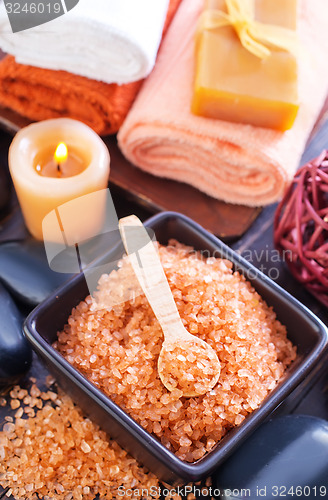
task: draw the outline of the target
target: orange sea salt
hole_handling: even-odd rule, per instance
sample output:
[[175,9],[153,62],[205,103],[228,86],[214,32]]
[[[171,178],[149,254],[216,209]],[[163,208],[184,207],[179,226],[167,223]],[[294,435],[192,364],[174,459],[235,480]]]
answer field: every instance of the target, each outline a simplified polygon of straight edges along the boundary
[[182,346],[177,344],[167,343],[162,347],[159,359],[158,368],[158,372],[165,387],[171,391],[175,389],[182,391],[180,395],[194,396],[204,394],[213,388],[220,373],[220,368],[215,351],[207,349],[205,345],[195,342],[191,339],[189,340],[184,340]]
[[[62,393],[56,396],[55,404],[50,391],[38,395],[38,406],[42,406],[32,418],[24,419],[21,411],[12,422],[7,421],[0,432],[0,487],[9,488],[7,496],[13,495],[16,500],[26,500],[43,498],[49,500],[93,500],[98,493],[102,500],[118,500],[122,491],[132,489],[157,492],[159,487],[158,480],[153,474],[149,473],[93,423],[84,417],[68,396]],[[142,498],[151,500],[159,496],[143,494]],[[39,391],[36,386],[32,386],[31,392]],[[13,390],[17,393],[21,390],[18,386]]]
[[[249,413],[256,409],[282,376],[286,368],[296,357],[296,349],[287,338],[286,329],[276,318],[275,314],[239,272],[233,272],[231,262],[223,259],[202,256],[191,248],[172,241],[168,246],[159,246],[160,258],[182,320],[187,330],[207,342],[217,353],[221,366],[221,373],[217,385],[205,395],[194,398],[183,398],[178,387],[169,393],[158,378],[157,363],[163,340],[162,331],[144,295],[140,294],[132,300],[116,305],[110,310],[95,310],[92,298],[88,297],[73,310],[63,331],[59,333],[55,346],[73,366],[79,370],[148,431],[157,436],[164,445],[184,461],[192,462],[202,457],[234,426],[240,424]],[[101,303],[106,303],[106,298],[117,291],[121,276],[125,282],[129,273],[127,260],[123,259],[118,270],[101,277],[96,299]],[[198,363],[191,358],[191,363]]]

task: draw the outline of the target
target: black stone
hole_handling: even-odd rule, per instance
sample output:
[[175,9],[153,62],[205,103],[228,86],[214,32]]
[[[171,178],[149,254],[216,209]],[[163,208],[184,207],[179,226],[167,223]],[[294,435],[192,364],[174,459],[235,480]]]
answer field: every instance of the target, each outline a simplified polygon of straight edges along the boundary
[[262,425],[213,475],[213,484],[223,500],[239,499],[258,500],[262,497],[269,499],[278,498],[311,500],[326,497],[328,490],[328,421],[311,416],[303,415],[290,415],[273,419]]
[[27,305],[33,307],[42,301],[71,276],[70,274],[60,273],[55,272],[50,269],[45,251],[43,242],[35,241],[32,238],[24,241],[5,242],[0,244],[0,280],[15,298]]
[[14,302],[9,294],[4,287],[0,284],[0,386],[15,381],[29,369],[32,359],[32,351],[30,346],[26,339],[22,330],[22,318]]
[[27,306],[36,306],[60,286],[75,274],[91,266],[97,265],[97,261],[108,249],[117,245],[121,241],[118,229],[97,236],[80,244],[78,250],[73,246],[67,246],[58,245],[57,250],[55,243],[51,250],[51,263],[49,264],[43,242],[29,237],[23,240],[9,241],[0,242],[0,280],[15,298]]

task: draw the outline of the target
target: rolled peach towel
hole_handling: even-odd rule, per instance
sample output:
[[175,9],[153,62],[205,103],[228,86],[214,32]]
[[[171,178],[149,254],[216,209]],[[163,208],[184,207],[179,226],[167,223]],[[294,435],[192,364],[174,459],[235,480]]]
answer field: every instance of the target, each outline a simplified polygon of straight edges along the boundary
[[156,67],[144,85],[118,134],[119,145],[124,155],[135,165],[152,174],[188,183],[211,196],[229,202],[254,206],[270,204],[280,199],[298,165],[307,140],[325,100],[328,89],[328,66],[326,62],[328,50],[328,38],[326,32],[328,17],[328,4],[326,0],[300,0],[299,25],[301,54],[299,72],[299,90],[301,106],[293,128],[285,133],[267,129],[195,116],[190,112],[194,71],[194,36],[197,22],[203,6],[203,0],[184,0],[169,30],[159,53]]
[[[116,133],[119,129],[125,118],[142,84],[143,80],[123,85],[109,84],[77,75],[64,71],[58,71],[40,68],[16,63],[14,56],[6,56],[0,63],[0,105],[11,109],[32,121],[36,121],[60,117],[67,117],[79,120],[85,123],[95,130],[99,135],[106,135]],[[170,0],[163,32],[163,37],[176,12],[181,0]]]

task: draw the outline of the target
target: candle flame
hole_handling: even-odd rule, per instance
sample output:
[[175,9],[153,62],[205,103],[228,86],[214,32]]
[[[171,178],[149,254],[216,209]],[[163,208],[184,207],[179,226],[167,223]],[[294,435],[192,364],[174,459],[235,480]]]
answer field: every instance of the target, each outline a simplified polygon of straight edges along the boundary
[[66,144],[63,142],[62,142],[58,144],[58,145],[55,152],[54,157],[56,163],[59,164],[66,160],[68,155],[68,150]]

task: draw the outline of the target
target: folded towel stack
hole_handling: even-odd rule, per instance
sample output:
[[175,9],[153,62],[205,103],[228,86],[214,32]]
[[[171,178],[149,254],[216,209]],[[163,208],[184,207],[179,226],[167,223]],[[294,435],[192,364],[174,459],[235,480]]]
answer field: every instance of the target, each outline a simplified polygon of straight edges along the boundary
[[146,77],[153,68],[160,42],[169,0],[80,0],[76,7],[63,16],[53,21],[29,30],[12,34],[4,4],[0,5],[0,47],[6,52],[15,56],[17,62],[49,69],[65,71],[110,83],[129,83]]
[[[83,121],[101,135],[116,133],[122,124],[142,84],[142,80],[122,85],[104,83],[64,71],[55,71],[17,63],[13,56],[7,56],[0,64],[0,104],[34,121],[60,117],[68,117]],[[176,12],[181,0],[170,0],[163,31],[163,37]],[[20,34],[17,33],[11,36],[15,37]]]
[[293,128],[284,133],[262,128],[210,119],[192,115],[190,109],[194,71],[194,36],[197,22],[203,6],[203,0],[184,0],[170,28],[159,53],[156,67],[142,88],[118,135],[119,144],[123,152],[132,163],[152,174],[188,183],[214,197],[230,202],[255,206],[269,204],[280,199],[298,164],[309,134],[323,105],[328,89],[328,67],[326,60],[328,49],[328,38],[326,32],[328,17],[328,5],[326,0],[300,0],[299,26],[302,53],[299,72],[301,108]]

